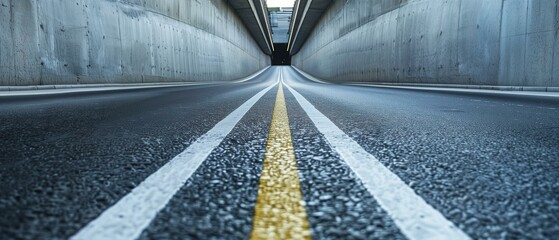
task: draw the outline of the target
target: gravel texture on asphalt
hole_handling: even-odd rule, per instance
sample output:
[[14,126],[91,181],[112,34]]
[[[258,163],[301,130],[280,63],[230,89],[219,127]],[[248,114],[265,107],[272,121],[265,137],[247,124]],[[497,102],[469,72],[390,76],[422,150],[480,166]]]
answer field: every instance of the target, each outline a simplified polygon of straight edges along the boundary
[[300,173],[301,186],[306,205],[309,221],[314,239],[406,239],[400,232],[388,215],[378,204],[364,186],[356,177],[349,167],[329,145],[297,102],[293,95],[286,88],[286,98],[293,142]]
[[88,93],[45,95],[25,97],[0,97],[0,187],[0,239],[48,239],[69,237],[130,191],[148,176],[170,160],[240,105],[270,83],[268,78],[277,76],[270,70],[256,80],[247,83],[150,89],[92,92]]
[[[559,239],[559,110],[559,99],[543,97],[507,96],[496,94],[456,93],[318,84],[308,81],[290,69],[284,69],[284,79],[341,129],[404,181],[432,206],[474,239]],[[277,79],[278,68],[273,67],[255,79],[244,83],[29,96],[0,97],[0,232],[0,239],[64,239],[75,233],[188,146],[248,99]],[[260,99],[144,231],[140,239],[245,239],[250,236],[260,176],[277,88],[274,88]],[[392,220],[321,135],[290,92],[284,89],[291,132],[306,209],[313,239],[405,239]]]
[[277,86],[261,98],[244,117],[218,147],[211,154],[163,210],[158,215],[149,227],[145,230],[140,239],[248,239],[252,229],[253,218],[262,166],[277,88]]
[[473,238],[512,239],[553,239],[559,237],[559,150],[559,102],[558,98],[505,96],[492,94],[464,94],[335,85],[324,85],[302,80],[300,75],[290,71],[284,78],[289,79],[288,83],[303,95],[320,111],[328,117],[340,128],[401,178],[429,203]]

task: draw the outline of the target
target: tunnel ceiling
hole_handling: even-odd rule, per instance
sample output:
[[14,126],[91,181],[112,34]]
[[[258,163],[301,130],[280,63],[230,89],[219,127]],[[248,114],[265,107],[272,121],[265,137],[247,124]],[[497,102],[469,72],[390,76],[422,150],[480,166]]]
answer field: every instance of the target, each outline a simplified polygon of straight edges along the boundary
[[236,12],[261,48],[266,54],[271,55],[273,50],[273,46],[272,37],[269,24],[267,7],[265,1],[266,0],[228,0],[229,3]]
[[[265,0],[228,0],[229,3],[237,13],[261,48],[266,54],[271,55],[274,50],[271,27],[268,16],[269,16]],[[331,4],[332,0],[296,0],[289,32],[288,49],[291,55],[296,54],[300,49],[308,37],[322,15]]]
[[310,34],[313,29],[320,18],[330,5],[333,0],[297,0],[293,11],[294,16],[292,18],[288,47],[290,54],[293,55],[297,53]]

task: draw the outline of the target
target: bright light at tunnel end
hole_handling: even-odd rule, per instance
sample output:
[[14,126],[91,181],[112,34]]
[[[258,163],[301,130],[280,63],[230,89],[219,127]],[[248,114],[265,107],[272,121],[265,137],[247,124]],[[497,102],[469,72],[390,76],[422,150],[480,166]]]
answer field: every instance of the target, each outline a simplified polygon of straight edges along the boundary
[[295,0],[266,0],[267,4],[267,7],[293,7],[294,5]]

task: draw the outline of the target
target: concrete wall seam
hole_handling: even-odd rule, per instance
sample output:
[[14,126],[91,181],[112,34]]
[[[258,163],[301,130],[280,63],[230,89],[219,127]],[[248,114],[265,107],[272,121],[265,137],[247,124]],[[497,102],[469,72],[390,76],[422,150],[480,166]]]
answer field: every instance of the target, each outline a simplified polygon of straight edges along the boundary
[[334,82],[361,82],[472,84],[481,85],[536,86],[554,87],[559,86],[559,64],[558,33],[559,29],[558,2],[554,0],[505,0],[497,1],[475,0],[382,0],[378,1],[356,0],[334,2],[321,19],[302,48],[293,58],[293,65],[319,78]]
[[238,79],[249,75],[269,65],[271,59],[262,52],[239,18],[225,1],[171,0],[167,1],[147,0],[76,0],[72,1],[62,0],[0,0],[0,50],[0,85],[37,85],[95,83],[120,83],[198,81],[220,81]]

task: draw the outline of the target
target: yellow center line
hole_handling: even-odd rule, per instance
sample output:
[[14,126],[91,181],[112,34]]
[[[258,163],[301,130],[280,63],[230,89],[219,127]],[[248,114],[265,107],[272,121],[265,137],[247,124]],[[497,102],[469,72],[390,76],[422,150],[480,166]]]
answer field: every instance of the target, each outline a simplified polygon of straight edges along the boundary
[[282,84],[280,83],[276,99],[272,120],[270,132],[268,137],[262,175],[260,181],[254,219],[253,232],[252,230],[251,239],[311,239],[309,225],[303,199],[291,135]]

